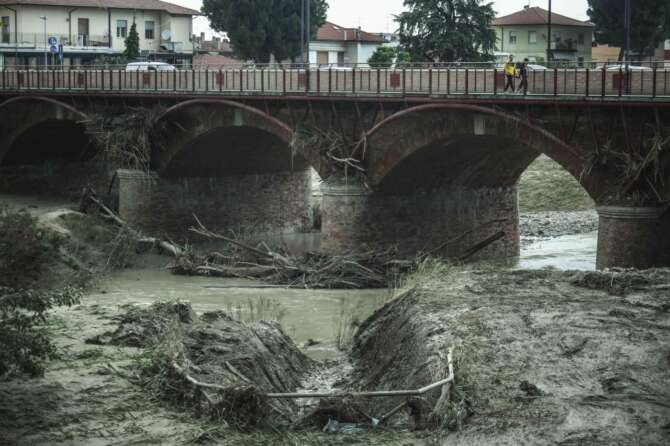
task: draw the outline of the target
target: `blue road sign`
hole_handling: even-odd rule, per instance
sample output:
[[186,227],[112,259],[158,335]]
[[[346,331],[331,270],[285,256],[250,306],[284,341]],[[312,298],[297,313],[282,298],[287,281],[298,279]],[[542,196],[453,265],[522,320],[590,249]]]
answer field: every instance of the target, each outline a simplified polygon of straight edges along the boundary
[[50,36],[48,40],[49,45],[52,46],[52,47],[57,45],[57,38],[53,36]]

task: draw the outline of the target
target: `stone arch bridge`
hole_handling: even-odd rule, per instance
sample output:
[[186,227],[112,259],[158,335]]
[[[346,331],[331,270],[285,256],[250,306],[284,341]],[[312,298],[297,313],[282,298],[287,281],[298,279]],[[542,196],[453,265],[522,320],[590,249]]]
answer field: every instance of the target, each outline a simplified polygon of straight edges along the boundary
[[[19,167],[57,159],[78,169],[58,171],[59,178],[79,186],[92,181],[105,191],[112,177],[118,208],[123,217],[149,230],[180,236],[191,225],[194,212],[212,229],[269,234],[306,231],[311,223],[311,172],[316,171],[322,180],[322,250],[338,251],[396,245],[403,252],[427,251],[444,244],[442,255],[457,257],[463,249],[502,230],[504,236],[478,254],[478,258],[519,255],[519,230],[516,186],[521,174],[538,155],[545,154],[573,175],[598,205],[600,220],[598,267],[627,266],[644,267],[670,265],[670,186],[667,138],[670,134],[670,101],[651,100],[567,98],[469,97],[324,96],[116,94],[103,93],[0,92],[0,163],[4,188],[22,174]],[[149,171],[129,170],[109,160],[93,165],[88,161],[97,157],[85,124],[95,116],[122,116],[142,107],[157,110],[149,128],[151,147]],[[343,148],[348,168],[325,153],[325,140],[335,135]],[[304,135],[322,135],[321,143]]]

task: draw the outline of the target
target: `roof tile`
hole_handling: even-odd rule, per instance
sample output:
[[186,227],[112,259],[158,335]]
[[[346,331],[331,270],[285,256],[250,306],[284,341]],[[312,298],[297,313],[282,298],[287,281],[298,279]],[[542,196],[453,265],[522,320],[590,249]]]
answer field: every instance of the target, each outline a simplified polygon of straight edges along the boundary
[[[530,7],[506,16],[500,17],[493,21],[492,26],[529,25],[544,25],[548,24],[548,19],[549,15],[548,11],[539,7]],[[593,27],[594,25],[587,21],[581,21],[552,12],[552,24],[562,26]]]

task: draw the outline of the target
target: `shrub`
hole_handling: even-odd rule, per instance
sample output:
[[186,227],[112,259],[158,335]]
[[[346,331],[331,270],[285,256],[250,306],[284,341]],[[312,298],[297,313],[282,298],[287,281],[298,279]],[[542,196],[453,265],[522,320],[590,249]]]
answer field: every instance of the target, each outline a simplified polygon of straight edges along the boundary
[[81,292],[70,287],[59,291],[47,291],[29,290],[0,287],[0,377],[18,372],[38,375],[43,373],[42,360],[54,357],[55,349],[49,338],[45,326],[47,311],[56,306],[66,305],[70,306],[78,302]]
[[22,372],[37,375],[43,371],[41,361],[54,355],[55,351],[44,325],[48,310],[58,305],[71,305],[78,301],[80,292],[71,287],[61,290],[37,290],[35,283],[48,272],[50,264],[57,262],[60,257],[58,249],[63,241],[52,232],[40,229],[37,223],[37,219],[26,212],[0,208],[0,377],[17,372]]
[[45,271],[48,265],[57,254],[59,239],[55,236],[38,228],[36,218],[23,211],[14,211],[7,208],[0,208],[0,286],[15,288],[21,288],[33,284]]

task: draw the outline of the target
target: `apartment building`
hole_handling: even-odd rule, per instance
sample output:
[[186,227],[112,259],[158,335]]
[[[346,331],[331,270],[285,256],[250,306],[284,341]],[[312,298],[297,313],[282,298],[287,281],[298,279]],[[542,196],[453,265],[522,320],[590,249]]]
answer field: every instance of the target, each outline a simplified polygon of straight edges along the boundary
[[[504,53],[514,54],[518,60],[528,57],[531,62],[542,63],[547,60],[549,12],[543,8],[535,7],[527,7],[515,13],[497,18],[491,25],[497,35],[497,51]],[[586,63],[592,61],[593,24],[587,21],[582,21],[551,12],[552,24],[550,55],[551,60],[581,63]]]
[[187,65],[192,64],[193,48],[191,41],[193,16],[201,14],[194,10],[158,0],[0,0],[0,67],[21,66],[42,67],[46,63],[50,65],[84,65],[122,54],[125,48],[125,40],[132,24],[136,24],[140,42],[141,58]]

